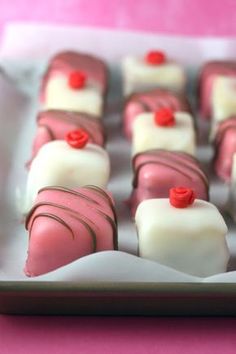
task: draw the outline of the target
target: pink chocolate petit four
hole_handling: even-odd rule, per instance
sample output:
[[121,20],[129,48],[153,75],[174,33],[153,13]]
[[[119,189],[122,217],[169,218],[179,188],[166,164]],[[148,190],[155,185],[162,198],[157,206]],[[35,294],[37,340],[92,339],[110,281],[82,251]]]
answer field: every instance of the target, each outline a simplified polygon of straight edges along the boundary
[[[215,97],[221,96],[220,92],[224,93],[225,88],[227,83],[224,82],[224,78],[230,77],[234,79],[236,76],[236,61],[212,61],[205,64],[202,69],[200,74],[199,83],[199,97],[200,109],[201,117],[208,119],[212,119],[213,112],[212,101],[213,90],[215,83],[215,79],[218,78],[220,79],[218,84],[217,92],[215,92]],[[219,115],[218,111],[214,114],[217,115],[216,120],[222,120],[222,108],[224,107],[219,107],[220,115]],[[217,93],[219,90],[219,96]]]
[[193,189],[198,199],[209,200],[208,189],[209,189],[208,180],[199,163],[195,158],[188,154],[182,152],[170,151],[156,149],[137,154],[133,159],[133,168],[134,172],[133,189],[130,200],[131,213],[133,217],[138,206],[143,200],[157,198],[166,198],[169,194],[169,189],[176,186],[183,185]]
[[73,130],[82,129],[88,134],[90,143],[95,144],[101,146],[105,146],[105,133],[104,128],[102,122],[93,116],[85,113],[73,112],[57,110],[50,110],[46,111],[43,111],[38,114],[37,121],[37,130],[36,135],[33,142],[33,147],[32,158],[36,155],[39,149],[45,144],[53,140],[59,140],[64,139],[69,132]]
[[33,206],[26,219],[26,228],[29,233],[29,238],[28,255],[24,271],[27,276],[37,276],[51,271],[92,253],[101,251],[117,249],[117,230],[116,215],[113,201],[109,194],[102,189],[94,186],[86,186],[75,190],[59,187],[47,187],[40,190]]
[[108,79],[108,72],[105,63],[99,58],[86,54],[70,51],[66,51],[58,54],[51,59],[47,70],[43,78],[40,95],[41,101],[45,109],[57,109],[77,111],[93,114],[98,117],[102,116],[104,105],[104,99],[107,91]]
[[233,156],[236,152],[236,117],[233,117],[221,122],[218,126],[217,131],[214,142],[215,146],[215,150],[214,167],[217,175],[223,180],[227,182],[230,182],[233,160]]
[[132,129],[133,123],[136,117],[140,114],[146,112],[151,112],[156,111],[162,108],[170,108],[173,112],[180,111],[185,111],[191,113],[191,108],[187,98],[182,94],[177,93],[169,90],[161,89],[154,89],[154,90],[143,92],[131,94],[127,99],[125,103],[123,115],[123,130],[127,138],[131,140],[132,134]]

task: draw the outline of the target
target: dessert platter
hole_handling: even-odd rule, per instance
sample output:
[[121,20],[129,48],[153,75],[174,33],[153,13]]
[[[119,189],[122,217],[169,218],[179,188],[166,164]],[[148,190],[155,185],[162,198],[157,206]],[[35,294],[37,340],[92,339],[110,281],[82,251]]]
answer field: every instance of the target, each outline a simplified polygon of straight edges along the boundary
[[134,54],[124,50],[115,61],[79,46],[54,48],[44,60],[35,54],[29,66],[17,66],[17,61],[9,63],[2,55],[0,84],[1,122],[1,164],[0,301],[0,313],[49,314],[98,314],[195,315],[206,314],[217,315],[236,314],[236,87],[236,62],[230,58],[217,59],[217,55],[202,61],[198,67],[186,65],[160,41]]

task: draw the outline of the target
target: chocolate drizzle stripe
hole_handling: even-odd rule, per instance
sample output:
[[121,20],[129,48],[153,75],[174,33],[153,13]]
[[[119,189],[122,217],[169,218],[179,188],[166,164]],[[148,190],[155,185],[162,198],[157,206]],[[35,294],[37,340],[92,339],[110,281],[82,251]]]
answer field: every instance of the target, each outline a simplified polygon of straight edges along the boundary
[[[137,184],[138,178],[141,168],[149,164],[153,164],[160,165],[164,166],[178,172],[179,173],[183,175],[187,178],[191,180],[193,180],[190,174],[185,173],[181,170],[176,167],[175,167],[170,164],[159,161],[149,160],[139,165],[139,166],[136,171],[133,182],[133,187],[136,188],[137,188]],[[188,168],[197,174],[203,182],[205,186],[206,189],[207,199],[209,199],[208,190],[208,185],[205,180],[205,178],[204,180],[200,174],[199,174],[193,169],[189,167]]]
[[219,153],[220,147],[223,141],[223,140],[229,129],[231,129],[235,130],[235,139],[236,137],[236,126],[231,125],[230,127],[229,125],[223,129],[222,130],[221,132],[218,132],[218,134],[215,139],[214,144],[215,145],[213,161],[215,162]]
[[[112,229],[113,237],[113,245],[115,250],[119,249],[118,248],[118,243],[117,230],[117,226],[116,222],[114,222],[112,218],[103,212],[97,209],[96,208],[96,212],[105,218],[105,219],[110,225]],[[95,208],[90,208],[93,209]]]
[[[90,207],[93,209],[107,221],[110,225],[112,229],[113,235],[113,241],[114,249],[118,249],[117,225],[116,219],[116,215],[115,211],[114,206],[109,196],[102,190],[98,187],[94,186],[89,186],[91,187],[87,189],[92,189],[100,193],[99,195],[104,197],[104,198],[108,203],[114,215],[115,223],[113,220],[110,216],[98,209],[94,207]],[[87,196],[73,190],[61,187],[56,187],[52,186],[54,187],[46,187],[40,190],[39,193],[46,190],[53,190],[70,193],[73,194],[90,202],[93,204],[100,205],[99,203],[91,198],[87,197]],[[26,226],[28,223],[28,221],[34,211],[34,206],[29,213],[26,219]],[[66,207],[62,207],[66,209],[68,209],[72,212],[74,212],[73,210]],[[50,203],[51,206],[54,203]],[[86,218],[85,216],[82,217]]]
[[53,214],[47,213],[41,213],[37,215],[33,218],[30,230],[28,231],[31,233],[32,228],[36,219],[40,217],[47,217],[52,219],[56,221],[61,224],[69,230],[72,235],[73,240],[74,238],[74,234],[72,229],[71,228],[64,220]]
[[88,132],[93,143],[96,141],[95,135],[94,133],[98,130],[102,137],[102,145],[104,146],[106,138],[104,129],[100,121],[96,118],[86,117],[80,116],[76,119],[74,115],[69,112],[66,112],[63,116],[60,114],[53,116],[49,116],[49,117],[41,115],[41,117],[39,114],[38,121],[38,126],[43,126],[49,130],[49,128],[51,133],[52,139],[50,140],[55,140],[55,136],[53,134],[52,130],[49,125],[40,123],[41,120],[53,120],[64,121],[72,124],[79,128],[86,130]]
[[[159,157],[167,158],[171,161],[175,163],[181,163],[185,168],[190,169],[194,172],[199,175],[199,176],[204,182],[207,186],[207,188],[209,184],[208,179],[206,175],[201,168],[200,164],[196,159],[189,155],[185,153],[177,152],[179,153],[174,152],[174,154],[169,151],[161,150],[156,150],[156,154],[154,153],[155,151],[153,151],[153,157],[151,153],[150,159],[151,158],[155,158],[158,162],[159,161]],[[184,157],[189,159],[189,163],[184,161],[183,160]],[[196,166],[190,164],[192,163],[196,163]],[[135,170],[137,170],[137,167],[135,167]]]
[[176,154],[175,155],[180,157],[183,156],[187,157],[189,159],[193,160],[199,167],[200,165],[200,164],[196,157],[193,156],[187,153],[180,151],[170,151],[162,149],[150,149],[150,150],[143,152],[137,153],[133,158],[132,163],[133,171],[135,168],[135,164],[136,160],[139,156],[143,156],[153,154],[155,155],[160,153],[168,155]]
[[106,201],[108,201],[108,203],[112,210],[116,225],[117,223],[117,217],[115,208],[112,200],[108,194],[103,190],[97,186],[91,185],[87,185],[83,187],[83,188],[92,190],[99,193],[102,197],[103,196]]
[[[57,208],[59,208],[65,211],[71,216],[75,218],[80,222],[83,223],[83,220],[80,218],[87,220],[86,227],[89,227],[91,236],[92,236],[94,246],[96,252],[96,243],[97,245],[96,239],[97,237],[95,231],[89,226],[88,222],[89,222],[95,225],[93,221],[89,219],[84,215],[68,207],[62,205],[49,202],[42,202],[35,204],[28,215],[25,224],[26,222],[26,230],[28,227],[28,225],[32,216],[37,209],[38,208],[42,206],[49,206]],[[112,218],[103,212],[96,208],[92,207],[90,208],[92,209],[108,222],[112,230],[113,236],[113,243],[114,249],[118,249],[117,240],[117,228],[116,224],[112,219]]]
[[65,111],[53,109],[48,109],[50,110],[43,111],[39,113],[37,117],[37,121],[41,121],[39,120],[44,119],[47,117],[55,119],[69,120],[71,123],[71,121],[76,123],[81,119],[90,121],[95,123],[95,124],[99,123],[100,126],[101,121],[91,114],[85,113],[86,112],[70,111]]
[[181,165],[191,170],[197,174],[198,174],[200,178],[204,180],[207,186],[209,185],[207,176],[205,174],[202,170],[200,166],[201,165],[194,166],[189,164],[182,159],[181,155],[178,156],[178,155],[173,156],[173,154],[167,154],[167,158],[169,158],[169,160],[174,162],[175,163],[177,159],[180,164],[183,164]]
[[[80,213],[74,210],[69,207],[51,202],[43,201],[44,202],[39,202],[34,205],[28,214],[25,221],[25,226],[27,230],[30,222],[30,220],[35,211],[40,207],[44,206],[48,206],[58,208],[63,210],[67,212],[76,216],[81,216],[88,220],[89,219]],[[88,221],[94,224],[93,221]]]
[[[199,176],[199,178],[203,181],[206,186],[207,190],[209,185],[208,180],[206,176],[202,170],[197,166],[191,166],[183,161],[180,161],[178,162],[182,164],[183,168],[184,166],[187,170],[188,169]],[[171,164],[171,162],[177,163],[176,162],[175,156],[171,155],[168,157],[170,161],[170,165],[168,165],[172,168],[174,168]],[[159,160],[158,156],[156,156],[156,163],[160,163],[163,162]],[[137,171],[139,167],[135,170]],[[181,157],[180,155],[179,157]]]
[[228,130],[231,129],[236,130],[236,119],[235,122],[227,122],[228,124],[224,126],[220,129],[220,126],[218,132],[216,136],[214,144],[216,144],[214,145],[220,144]]
[[50,140],[55,140],[55,134],[54,136],[53,132],[48,125],[44,124],[39,124],[38,127],[43,128],[45,128],[50,137]]
[[145,166],[150,164],[154,164],[164,166],[168,168],[172,169],[181,174],[185,176],[186,178],[191,179],[193,179],[187,174],[186,174],[181,170],[176,167],[174,167],[170,164],[158,161],[150,160],[139,165],[139,167],[137,168],[135,176],[134,175],[133,186],[135,188],[137,188],[137,183],[139,174],[141,169]]
[[55,186],[51,186],[49,187],[45,187],[39,190],[38,194],[44,191],[51,190],[59,191],[75,195],[76,196],[83,198],[90,202],[94,204],[99,205],[99,203],[95,200],[78,192],[74,190],[69,189],[65,187]]
[[[61,209],[65,211],[72,217],[82,224],[84,225],[91,237],[93,246],[93,252],[96,252],[97,244],[95,231],[88,224],[77,215],[80,215],[86,219],[88,220],[87,218],[79,213],[74,211],[74,210],[64,206],[58,204],[46,202],[40,202],[42,203],[37,203],[31,210],[27,217],[26,222],[26,229],[28,229],[28,225],[30,221],[30,219],[36,210],[40,207],[45,206],[49,206]],[[34,221],[38,216],[36,215],[33,219],[31,226],[29,231],[32,232],[31,231]],[[72,230],[69,226],[63,219],[59,219],[61,220],[69,227],[73,234],[73,238],[75,238],[74,234]],[[49,214],[50,215],[54,215],[56,219],[58,217],[53,214]],[[48,215],[48,213],[43,213],[46,214]],[[37,215],[41,215],[43,214],[39,214]]]

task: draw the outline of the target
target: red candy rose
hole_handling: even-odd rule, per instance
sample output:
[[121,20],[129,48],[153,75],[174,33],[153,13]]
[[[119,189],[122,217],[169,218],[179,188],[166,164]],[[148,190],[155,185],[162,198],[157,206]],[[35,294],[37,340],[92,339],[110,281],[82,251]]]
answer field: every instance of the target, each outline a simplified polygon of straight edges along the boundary
[[170,127],[175,125],[175,118],[174,113],[171,109],[167,108],[163,108],[155,112],[154,119],[156,124],[160,126]]
[[170,204],[175,207],[178,208],[185,208],[192,204],[193,204],[194,201],[196,196],[195,197],[195,192],[190,188],[180,187],[176,187],[178,188],[171,188],[169,192],[169,196]]
[[86,83],[87,78],[85,74],[85,73],[78,71],[74,71],[70,73],[68,79],[68,83],[69,87],[76,90],[76,89],[80,89],[84,87]]
[[89,137],[87,133],[81,129],[80,129],[69,132],[66,136],[66,140],[69,145],[74,148],[78,149],[82,149],[87,143],[89,139]]
[[151,51],[146,54],[145,59],[146,62],[151,65],[157,65],[162,64],[166,62],[166,54],[161,51]]

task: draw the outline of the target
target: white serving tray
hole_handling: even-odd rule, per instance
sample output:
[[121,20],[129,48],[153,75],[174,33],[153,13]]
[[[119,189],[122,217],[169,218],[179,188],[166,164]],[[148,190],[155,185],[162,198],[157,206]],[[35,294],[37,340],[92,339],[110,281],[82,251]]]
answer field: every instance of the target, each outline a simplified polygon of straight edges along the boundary
[[[142,53],[151,48],[162,48],[187,66],[192,82],[201,63],[211,58],[224,58],[233,57],[236,52],[236,41],[224,39],[192,39],[167,37],[149,34],[128,33],[100,30],[27,25],[18,25],[8,26],[0,55],[0,65],[2,72],[0,79],[0,161],[1,165],[0,176],[0,310],[7,312],[19,312],[20,303],[15,302],[19,290],[24,292],[23,300],[30,291],[39,293],[45,289],[57,294],[69,288],[78,292],[92,289],[92,297],[103,290],[110,291],[114,296],[120,291],[131,291],[132,296],[143,293],[154,293],[157,298],[165,291],[170,291],[172,295],[196,290],[208,294],[219,288],[216,283],[232,283],[230,291],[236,299],[236,229],[229,217],[225,217],[230,230],[228,239],[231,255],[229,266],[230,272],[203,279],[185,274],[151,261],[145,260],[137,257],[137,240],[136,231],[130,217],[128,209],[124,202],[130,195],[132,178],[130,152],[130,145],[123,137],[121,131],[121,112],[122,106],[121,81],[118,63],[122,56],[131,53]],[[31,279],[27,278],[23,272],[27,249],[27,234],[21,221],[21,211],[27,173],[24,166],[30,155],[31,145],[36,126],[36,114],[39,108],[37,98],[38,86],[48,58],[57,51],[70,48],[88,52],[102,56],[110,65],[112,75],[107,114],[104,120],[108,136],[107,148],[111,157],[112,173],[109,187],[115,198],[119,223],[119,252],[103,252],[90,255],[46,275]],[[207,142],[206,125],[201,127],[198,156],[211,177],[210,200],[223,211],[227,200],[228,188],[213,176],[210,164],[212,150]],[[6,306],[6,296],[1,308],[1,294],[6,294],[9,288],[14,289],[9,298],[15,299]],[[112,305],[108,313],[116,313]],[[36,303],[31,301],[35,313]],[[109,307],[106,303],[104,314]],[[190,82],[190,95],[192,90]]]

